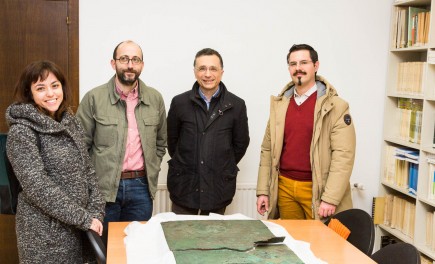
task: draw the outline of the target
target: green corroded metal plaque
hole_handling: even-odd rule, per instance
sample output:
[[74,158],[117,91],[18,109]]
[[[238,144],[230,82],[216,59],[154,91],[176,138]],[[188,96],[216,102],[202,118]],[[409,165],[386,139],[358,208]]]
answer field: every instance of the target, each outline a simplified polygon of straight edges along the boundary
[[259,246],[254,249],[244,252],[229,250],[225,249],[219,250],[199,250],[173,251],[177,264],[205,264],[203,263],[212,264],[220,264],[224,263],[229,264],[243,264],[247,263],[252,264],[301,264],[305,263],[301,260],[285,245],[279,244],[281,245],[265,246]]
[[265,246],[255,246],[258,241],[272,241],[276,238],[264,224],[259,220],[189,220],[187,221],[173,221],[161,223],[169,248],[174,254],[177,263],[240,263],[304,263],[285,245],[280,244]]
[[171,250],[204,249],[222,249],[227,248],[235,250],[244,251],[253,248],[254,242],[268,240],[275,237],[265,225],[259,220],[190,220],[186,221],[173,221],[161,223],[168,245]]

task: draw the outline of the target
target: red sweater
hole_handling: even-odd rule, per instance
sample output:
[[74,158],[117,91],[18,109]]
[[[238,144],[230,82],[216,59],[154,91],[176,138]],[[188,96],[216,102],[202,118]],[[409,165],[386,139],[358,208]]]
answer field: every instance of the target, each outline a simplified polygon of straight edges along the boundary
[[290,100],[286,115],[285,123],[283,149],[280,159],[280,174],[288,178],[300,181],[312,181],[312,175],[310,159],[310,148],[313,129],[314,115],[314,111],[317,95],[316,91],[299,106],[296,103],[293,96]]

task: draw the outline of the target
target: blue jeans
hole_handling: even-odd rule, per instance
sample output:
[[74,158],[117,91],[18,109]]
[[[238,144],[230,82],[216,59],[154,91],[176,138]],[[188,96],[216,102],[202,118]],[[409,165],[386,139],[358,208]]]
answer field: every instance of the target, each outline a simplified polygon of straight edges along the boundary
[[107,237],[108,222],[131,221],[146,221],[151,218],[153,209],[153,200],[152,200],[149,192],[147,178],[142,176],[141,178],[127,179],[121,179],[120,182],[115,202],[106,202],[105,210],[106,214],[104,219],[103,228],[104,233],[102,238],[106,241]]

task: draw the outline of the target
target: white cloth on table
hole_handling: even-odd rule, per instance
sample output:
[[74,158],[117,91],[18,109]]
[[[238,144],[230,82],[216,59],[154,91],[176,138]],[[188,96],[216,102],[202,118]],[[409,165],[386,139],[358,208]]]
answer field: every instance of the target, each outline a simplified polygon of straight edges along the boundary
[[[126,248],[127,264],[140,264],[144,263],[161,264],[176,264],[174,256],[167,244],[161,224],[161,222],[191,220],[254,220],[242,214],[227,215],[211,214],[207,216],[185,215],[177,215],[171,212],[169,213],[161,213],[154,216],[145,224],[138,222],[132,222],[125,228],[124,232],[127,236],[123,239]],[[310,248],[310,244],[306,242],[296,240],[287,232],[285,228],[277,224],[266,221],[263,222],[275,236],[284,236],[286,237],[283,243],[287,245],[303,262],[310,264],[323,264],[327,263],[314,256]]]

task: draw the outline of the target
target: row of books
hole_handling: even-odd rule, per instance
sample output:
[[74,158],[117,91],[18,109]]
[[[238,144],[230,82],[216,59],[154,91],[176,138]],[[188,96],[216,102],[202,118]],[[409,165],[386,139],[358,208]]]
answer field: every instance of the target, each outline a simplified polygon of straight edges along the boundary
[[401,139],[414,143],[420,144],[421,140],[422,113],[423,111],[423,100],[419,99],[403,98],[398,98],[398,110],[400,128],[399,135]]
[[415,204],[408,201],[398,196],[392,194],[388,194],[383,197],[374,197],[373,200],[372,216],[373,218],[374,224],[382,224],[390,227],[399,231],[409,238],[414,239],[415,213]]
[[407,6],[396,6],[392,16],[394,16],[392,34],[392,48],[404,48],[416,46],[425,46],[428,42],[428,36],[430,20],[430,11],[426,9],[422,8]]
[[426,212],[426,244],[431,250],[435,250],[435,212]]
[[[402,241],[391,235],[383,235],[382,237],[381,235],[380,248],[382,248]],[[433,231],[433,214],[435,213],[428,212],[427,218],[431,218],[432,216],[432,219],[427,220],[427,224],[431,222],[431,226],[429,228],[431,232],[430,235],[426,233],[426,240],[427,245],[431,247],[434,236]],[[422,254],[420,254],[420,263],[423,264],[434,264],[434,262],[428,257]],[[377,198],[383,198],[384,200],[384,197],[374,197],[374,202],[375,202]],[[378,223],[374,222],[376,223],[374,224],[380,224]]]
[[427,158],[428,164],[428,199],[435,199],[435,158],[429,158],[431,157]]
[[399,63],[398,74],[397,93],[401,94],[416,95],[423,95],[423,78],[427,63],[425,62],[403,62]]
[[412,149],[387,145],[385,151],[386,155],[385,159],[386,163],[384,171],[384,181],[388,183],[407,190],[410,194],[416,195],[417,193],[418,172],[419,166],[419,151]]

